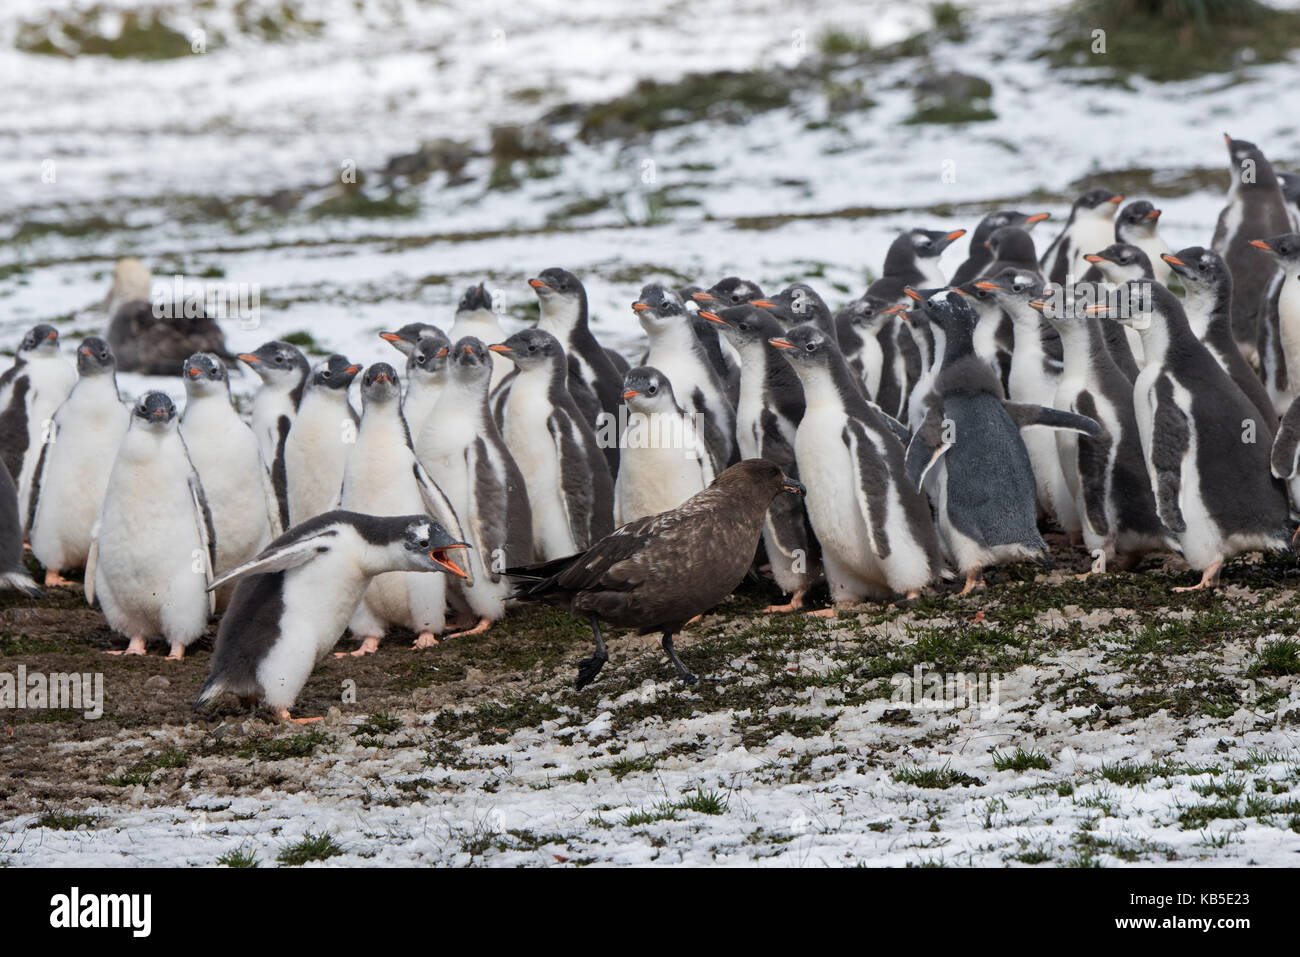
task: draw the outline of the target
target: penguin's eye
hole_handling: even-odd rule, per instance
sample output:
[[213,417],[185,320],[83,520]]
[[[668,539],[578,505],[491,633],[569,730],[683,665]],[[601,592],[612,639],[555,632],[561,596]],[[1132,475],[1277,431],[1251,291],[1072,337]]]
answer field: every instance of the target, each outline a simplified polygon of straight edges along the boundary
[[650,385],[647,389],[647,394],[651,395],[655,395],[657,393],[658,389],[657,385]]
[[277,354],[274,361],[278,364],[283,364],[285,361],[285,357],[281,354]]
[[536,353],[538,346],[534,343],[530,343],[528,349],[529,353]]
[[816,343],[809,341],[805,346],[806,351],[811,352],[816,351]]

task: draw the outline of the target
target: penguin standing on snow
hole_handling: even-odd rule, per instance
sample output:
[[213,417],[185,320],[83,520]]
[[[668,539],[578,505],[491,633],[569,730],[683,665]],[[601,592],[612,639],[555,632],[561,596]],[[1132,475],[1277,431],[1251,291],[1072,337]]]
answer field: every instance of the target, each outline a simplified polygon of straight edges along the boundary
[[86,600],[92,605],[98,599],[110,627],[130,638],[127,649],[109,654],[144,655],[149,637],[159,635],[170,645],[169,660],[181,660],[187,646],[203,635],[214,606],[209,590],[216,556],[212,519],[203,491],[176,423],[177,409],[165,392],[148,392],[134,407],[131,424],[116,454],[86,566]]
[[1037,529],[1034,475],[1019,429],[1034,425],[1072,429],[1097,437],[1101,429],[1093,419],[1040,406],[1003,401],[995,372],[974,353],[972,339],[976,315],[966,298],[950,290],[928,298],[923,305],[932,322],[943,329],[945,343],[941,368],[933,381],[933,395],[924,420],[907,448],[907,474],[916,487],[926,489],[934,506],[939,536],[949,557],[966,579],[961,595],[981,586],[985,567],[1006,562],[1028,560],[1049,563],[1047,548]]
[[674,291],[655,282],[645,286],[632,306],[650,341],[645,363],[659,370],[670,381],[675,395],[687,412],[703,414],[705,440],[716,462],[724,466],[736,460],[735,429],[735,411],[718,376],[693,331],[683,304]]
[[435,329],[420,337],[409,359],[407,371],[408,378],[402,404],[402,412],[412,437],[418,436],[436,403],[446,380],[447,361],[450,351],[450,342],[447,336]]
[[102,504],[114,458],[131,420],[130,410],[121,402],[116,383],[114,358],[105,340],[89,336],[77,349],[78,380],[70,395],[55,414],[40,456],[33,486],[30,538],[33,555],[45,568],[46,587],[72,584],[60,575],[60,571],[85,568],[90,548],[92,530]]
[[1271,164],[1255,144],[1242,140],[1236,140],[1224,133],[1230,157],[1228,204],[1220,213],[1211,246],[1227,263],[1233,279],[1232,326],[1234,338],[1247,361],[1253,364],[1258,350],[1259,327],[1258,316],[1276,266],[1250,246],[1250,241],[1286,233],[1292,230],[1291,218],[1280,184]]
[[382,517],[332,510],[290,529],[256,557],[215,582],[214,588],[235,581],[234,595],[219,628],[207,678],[193,706],[196,710],[228,690],[250,708],[260,701],[272,709],[280,720],[307,723],[321,718],[291,719],[289,713],[315,665],[332,649],[360,601],[368,583],[385,572],[414,571],[464,575],[451,556],[465,547],[428,515]]
[[[1278,416],[1267,388],[1242,356],[1232,336],[1231,323],[1232,278],[1225,262],[1217,253],[1203,247],[1188,247],[1177,252],[1164,254],[1162,259],[1180,279],[1185,291],[1183,306],[1191,330],[1259,411],[1272,432]],[[1267,349],[1264,357],[1267,366]]]
[[[832,600],[840,607],[867,598],[884,601],[894,592],[912,599],[942,574],[943,564],[929,508],[921,494],[906,479],[903,445],[876,408],[864,399],[853,384],[852,374],[832,339],[814,325],[804,324],[768,341],[794,368],[802,383],[806,406],[795,437],[796,458],[806,492],[807,512],[822,551],[822,560]],[[834,608],[812,613],[833,618]]]
[[1114,241],[1114,217],[1124,197],[1107,189],[1101,188],[1087,191],[1076,200],[1061,232],[1045,252],[1039,264],[1045,278],[1054,285],[1064,285],[1071,276],[1077,281],[1087,272],[1088,263],[1082,258],[1088,253],[1101,249]]
[[1148,471],[1161,521],[1177,537],[1182,555],[1192,568],[1202,572],[1200,583],[1177,591],[1197,590],[1216,586],[1223,562],[1242,551],[1288,549],[1286,491],[1269,473],[1271,445],[1264,418],[1194,335],[1178,300],[1165,287],[1150,281],[1136,281],[1122,288],[1126,299],[1090,307],[1094,314],[1138,326],[1148,361],[1134,386],[1134,405]]
[[[788,477],[798,478],[795,448],[798,427],[805,410],[803,391],[797,374],[769,343],[787,331],[781,320],[752,304],[723,309],[716,313],[702,310],[701,317],[718,324],[741,358],[740,400],[737,409],[737,441],[742,459],[763,458],[780,466]],[[794,611],[803,607],[807,591],[814,581],[817,546],[802,502],[792,497],[782,496],[774,499],[764,523],[763,540],[773,578],[784,593],[791,596],[789,603],[765,607],[764,613]]]
[[[1261,301],[1262,312],[1260,334],[1261,356],[1265,385],[1272,399],[1277,416],[1284,414],[1295,396],[1300,393],[1300,234],[1291,233],[1249,241],[1259,259],[1274,261],[1275,269],[1269,288]],[[1236,287],[1234,278],[1234,301]]]
[[337,506],[349,449],[354,440],[359,419],[348,398],[349,387],[361,367],[350,363],[346,357],[336,354],[318,364],[313,371],[303,396],[298,415],[285,443],[284,453],[289,523],[295,525]]
[[[416,459],[401,408],[401,391],[396,369],[386,363],[376,363],[366,370],[362,379],[363,410],[356,441],[349,451],[341,495],[343,509],[369,515],[400,515],[421,511],[435,518],[455,541],[463,538],[459,522],[449,501]],[[446,579],[439,575],[396,572],[378,575],[369,583],[348,628],[362,643],[353,656],[374,653],[390,626],[410,628],[417,636],[413,648],[423,648],[438,644],[438,637],[445,629]],[[462,558],[462,570],[468,569],[468,561]]]
[[530,562],[533,554],[532,519],[525,480],[497,428],[488,405],[488,386],[492,371],[491,354],[481,341],[470,336],[454,344],[449,358],[447,381],[415,444],[418,459],[449,500],[472,550],[469,554],[471,579],[459,584],[452,602],[468,609],[477,621],[469,633],[481,633],[502,617],[512,589],[502,572],[516,564]]
[[562,346],[555,337],[540,329],[527,329],[488,347],[492,352],[508,357],[519,369],[503,408],[503,437],[524,478],[532,514],[534,555],[539,562],[575,554],[613,530],[613,483],[595,433],[581,415],[566,388],[568,366]]
[[239,360],[249,365],[258,376],[262,384],[254,395],[251,416],[251,426],[258,441],[264,463],[270,473],[279,508],[280,527],[288,527],[288,501],[284,451],[289,432],[296,417],[311,369],[307,359],[300,350],[288,343],[272,339],[253,352],[240,354]]
[[17,488],[20,518],[25,528],[30,516],[33,481],[38,461],[56,411],[70,393],[76,382],[76,369],[60,354],[58,330],[47,324],[40,324],[28,331],[19,345],[13,365],[0,378],[0,454]]
[[[211,513],[216,542],[214,572],[220,576],[258,554],[280,531],[278,504],[254,434],[241,419],[232,404],[226,368],[216,356],[199,353],[186,360],[182,373],[187,395],[186,406],[180,418],[179,429],[198,477]],[[216,591],[217,608],[224,608],[232,588]]]
[[[459,301],[452,326],[447,336],[450,342],[456,342],[471,335],[486,343],[502,342],[507,336],[500,324],[491,293],[483,282],[477,285],[468,287]],[[493,354],[493,372],[490,388],[495,389],[507,375],[514,371],[514,366],[506,359]]]
[[971,236],[967,258],[947,281],[952,286],[960,286],[989,274],[995,259],[992,247],[988,244],[991,236],[1000,228],[1012,226],[1030,231],[1037,224],[1051,217],[1047,212],[1029,215],[1013,210],[1000,210],[988,214],[980,221]]
[[625,378],[623,396],[629,414],[619,443],[620,465],[614,488],[614,526],[618,527],[635,520],[675,508],[710,484],[716,476],[715,464],[694,418],[680,408],[667,378],[652,367],[642,366],[630,371]]

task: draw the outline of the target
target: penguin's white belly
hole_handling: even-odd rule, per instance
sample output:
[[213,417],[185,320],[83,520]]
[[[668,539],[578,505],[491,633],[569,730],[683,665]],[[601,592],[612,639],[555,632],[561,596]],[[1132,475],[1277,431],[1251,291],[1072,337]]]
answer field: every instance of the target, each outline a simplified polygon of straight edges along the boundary
[[1283,283],[1278,300],[1279,338],[1287,372],[1288,384],[1288,391],[1294,395],[1300,385],[1300,280],[1288,277]]
[[287,395],[274,393],[267,395],[260,393],[254,402],[251,418],[251,427],[257,439],[260,452],[268,470],[274,463],[279,444],[279,421],[281,416],[288,416],[291,425],[297,413]]
[[129,422],[129,413],[112,395],[101,401],[71,402],[62,408],[54,441],[49,446],[30,539],[34,555],[47,569],[60,570],[84,567],[88,556],[91,530],[102,506],[116,452]]
[[220,575],[253,557],[271,541],[271,531],[261,472],[263,465],[256,438],[231,409],[229,414],[203,421],[187,419],[182,424],[182,434],[186,439],[191,460],[199,476],[211,514],[216,538],[216,573]]
[[33,480],[46,434],[60,405],[67,399],[76,381],[75,371],[66,360],[59,358],[51,360],[33,361],[29,372],[30,391],[27,398],[27,423],[28,443],[16,482],[18,493],[20,524],[25,525],[28,519]]
[[[1080,520],[1071,483],[1067,479],[1058,444],[1057,431],[1043,427],[1032,427],[1021,430],[1020,434],[1028,453],[1035,482],[1038,502],[1041,509],[1054,517],[1066,532],[1077,532],[1080,527]],[[1053,407],[1060,384],[1040,372],[1036,376],[1033,369],[1027,369],[1023,359],[1018,363],[1014,358],[1012,372],[1009,382],[1012,401]],[[1042,363],[1040,354],[1031,357],[1028,364],[1041,370]]]
[[348,420],[327,415],[300,416],[289,433],[285,449],[285,456],[290,522],[294,525],[333,508],[340,492],[348,447],[345,441],[345,429],[352,423]]
[[1087,217],[1075,225],[1072,237],[1072,257],[1070,263],[1069,273],[1076,282],[1082,278],[1092,265],[1082,257],[1089,254],[1096,253],[1114,243],[1114,225],[1111,219],[1100,219],[1093,217]]
[[506,442],[525,479],[531,510],[535,554],[538,560],[544,561],[573,554],[578,550],[569,522],[567,504],[561,482],[560,472],[561,464],[545,421],[521,422],[508,409],[506,423]]
[[687,449],[668,447],[655,448],[631,447],[625,441],[620,454],[620,465],[615,491],[617,510],[614,523],[619,526],[639,518],[675,508],[704,488],[701,464]]
[[1189,425],[1188,447],[1181,465],[1179,504],[1186,528],[1184,532],[1177,536],[1184,557],[1193,568],[1201,570],[1225,557],[1223,532],[1211,516],[1202,493],[1197,465],[1198,437],[1190,411],[1191,395],[1175,381],[1173,390],[1175,403],[1187,418]]
[[432,385],[423,385],[408,392],[403,404],[403,411],[413,443],[430,418],[430,414],[436,405],[441,391],[441,387]]
[[873,401],[878,393],[883,371],[883,351],[874,334],[868,334],[863,336],[862,344],[857,353],[858,359],[861,364],[863,384],[868,397]]

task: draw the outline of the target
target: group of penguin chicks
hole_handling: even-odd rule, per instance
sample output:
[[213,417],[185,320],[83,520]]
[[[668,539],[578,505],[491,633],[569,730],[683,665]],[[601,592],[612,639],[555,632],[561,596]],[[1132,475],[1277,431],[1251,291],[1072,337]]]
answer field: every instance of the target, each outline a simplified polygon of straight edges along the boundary
[[[553,601],[592,619],[598,654],[581,665],[579,687],[606,661],[599,620],[664,631],[664,647],[683,679],[694,680],[671,649],[672,634],[731,590],[757,559],[790,600],[767,611],[803,609],[809,589],[824,578],[835,606],[917,595],[958,571],[969,593],[991,565],[1049,558],[1040,521],[1091,550],[1095,573],[1159,552],[1178,554],[1212,587],[1225,560],[1239,552],[1288,548],[1289,496],[1283,479],[1296,479],[1300,413],[1290,406],[1300,379],[1300,243],[1293,192],[1253,144],[1229,138],[1233,184],[1212,245],[1171,252],[1158,233],[1159,210],[1100,189],[1085,193],[1040,261],[1029,231],[1048,216],[997,210],[979,222],[966,261],[945,281],[938,259],[965,231],[907,230],[891,244],[881,277],[835,315],[811,286],[798,282],[769,298],[751,281],[730,277],[708,289],[647,284],[632,307],[649,341],[636,369],[592,335],[582,282],[561,268],[528,280],[541,305],[537,326],[506,336],[485,284],[464,293],[449,331],[419,322],[381,335],[406,357],[404,378],[385,361],[362,367],[336,354],[312,366],[296,347],[276,340],[237,357],[261,377],[247,425],[232,403],[225,363],[208,351],[191,355],[180,368],[188,398],[182,415],[164,392],[148,392],[129,409],[118,398],[112,350],[97,336],[80,342],[75,376],[50,325],[31,329],[0,384],[0,443],[15,490],[0,489],[0,533],[10,506],[51,586],[65,583],[59,572],[84,567],[86,593],[137,655],[158,635],[177,659],[225,607],[201,705],[225,690],[287,716],[311,669],[347,628],[368,654],[394,625],[413,630],[418,648],[436,644],[455,618],[464,635],[486,630],[519,597]],[[7,583],[27,587],[19,552],[0,568]],[[347,392],[360,372],[363,413],[356,415]]]

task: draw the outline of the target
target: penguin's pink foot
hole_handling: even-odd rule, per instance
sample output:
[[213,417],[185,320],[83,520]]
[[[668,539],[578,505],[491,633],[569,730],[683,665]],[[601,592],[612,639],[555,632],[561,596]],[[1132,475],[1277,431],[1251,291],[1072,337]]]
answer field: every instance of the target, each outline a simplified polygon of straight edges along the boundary
[[358,657],[376,653],[380,644],[381,636],[367,636],[362,639],[360,646],[356,649],[350,652],[334,652],[334,658],[341,658],[349,656]]
[[323,720],[323,716],[308,717],[300,718],[291,718],[288,708],[272,708],[273,713],[277,719],[283,722],[301,725],[318,722]]
[[1211,589],[1217,587],[1223,562],[1216,562],[1206,568],[1199,583],[1193,586],[1183,586],[1175,587],[1171,590],[1177,593]]
[[421,632],[412,645],[412,649],[423,649],[437,646],[440,642],[437,636],[430,632]]
[[985,587],[985,583],[982,576],[982,569],[976,569],[967,573],[965,585],[958,595],[963,596],[969,594],[977,589]]
[[810,617],[829,619],[833,619],[837,617],[839,610],[835,607],[825,608],[807,611],[805,614]]
[[146,655],[146,640],[143,636],[131,637],[127,648],[123,650],[111,650],[106,653],[114,656],[131,655]]
[[686,629],[699,622],[703,619],[703,615],[700,614],[693,617],[686,622],[682,627]]
[[479,619],[477,623],[473,628],[452,633],[445,635],[444,640],[483,633],[491,627],[493,620],[485,616]]
[[763,613],[783,613],[796,611],[803,608],[805,601],[806,589],[799,589],[794,592],[789,603],[778,605],[769,605],[763,609]]
[[78,585],[76,581],[62,577],[56,570],[47,569],[45,573],[44,583],[45,587],[54,587]]
[[183,660],[185,652],[185,648],[184,644],[174,643],[170,647],[170,651],[164,660],[171,660],[178,661]]

